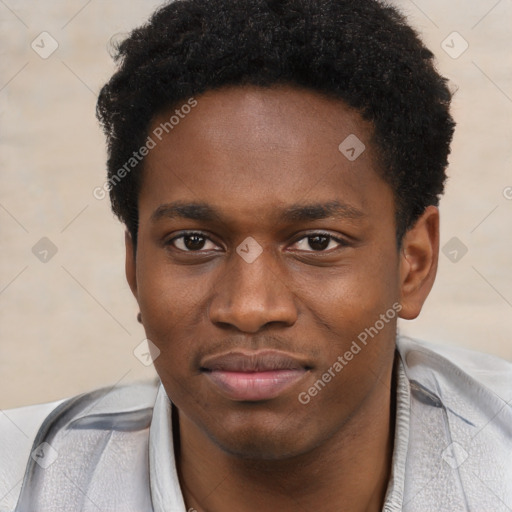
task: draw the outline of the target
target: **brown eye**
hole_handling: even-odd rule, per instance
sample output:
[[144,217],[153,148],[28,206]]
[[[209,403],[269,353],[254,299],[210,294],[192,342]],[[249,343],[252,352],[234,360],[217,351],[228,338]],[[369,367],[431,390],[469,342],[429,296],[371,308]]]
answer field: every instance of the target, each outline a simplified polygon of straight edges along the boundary
[[297,241],[295,245],[301,250],[304,250],[308,252],[326,252],[327,249],[335,249],[337,245],[342,247],[348,245],[344,241],[331,235],[327,233],[312,233],[314,234],[308,235]]
[[313,250],[317,251],[321,251],[325,250],[328,246],[330,241],[330,237],[322,235],[316,235],[308,237],[308,241],[309,245]]
[[187,249],[190,250],[199,250],[203,248],[205,244],[205,238],[200,235],[194,234],[192,235],[187,235],[183,237],[184,244]]
[[205,249],[205,247],[209,242],[212,247],[206,247],[206,250],[212,250],[217,246],[207,237],[201,233],[195,232],[190,233],[184,233],[174,238],[167,243],[167,245],[170,245],[182,251],[187,252],[197,252]]

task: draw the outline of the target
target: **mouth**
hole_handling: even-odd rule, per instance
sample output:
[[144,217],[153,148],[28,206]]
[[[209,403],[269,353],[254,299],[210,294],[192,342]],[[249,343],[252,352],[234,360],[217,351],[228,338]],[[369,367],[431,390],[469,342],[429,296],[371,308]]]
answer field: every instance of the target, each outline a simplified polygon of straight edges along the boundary
[[223,396],[234,401],[261,401],[275,398],[284,393],[292,387],[306,375],[311,368],[305,363],[283,352],[271,351],[263,351],[255,353],[231,352],[206,359],[201,365],[201,371],[214,385]]

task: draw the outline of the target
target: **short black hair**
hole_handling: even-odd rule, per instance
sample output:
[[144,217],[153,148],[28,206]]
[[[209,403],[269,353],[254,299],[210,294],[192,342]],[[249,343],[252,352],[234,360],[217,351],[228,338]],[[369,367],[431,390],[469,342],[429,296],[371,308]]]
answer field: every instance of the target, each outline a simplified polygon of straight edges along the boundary
[[[341,100],[374,125],[373,142],[379,156],[380,174],[392,188],[395,200],[397,241],[399,245],[405,232],[411,227],[428,205],[437,205],[444,190],[450,145],[455,125],[449,110],[452,97],[447,82],[435,69],[434,56],[396,8],[377,0],[175,0],[160,7],[145,25],[135,29],[116,49],[115,59],[119,68],[100,92],[96,113],[107,135],[109,192],[113,211],[126,226],[136,245],[138,225],[138,198],[143,159],[126,172],[126,164],[147,139],[149,127],[155,116],[201,93],[226,86],[254,85],[264,87],[281,84],[305,88]],[[125,169],[120,180],[119,169]]]

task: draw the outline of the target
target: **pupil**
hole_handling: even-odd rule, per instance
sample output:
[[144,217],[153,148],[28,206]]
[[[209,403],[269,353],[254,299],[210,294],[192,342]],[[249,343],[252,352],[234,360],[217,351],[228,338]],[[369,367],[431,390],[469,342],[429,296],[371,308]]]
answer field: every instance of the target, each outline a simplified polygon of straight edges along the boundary
[[315,235],[317,236],[313,236],[309,237],[309,244],[312,249],[317,250],[324,250],[329,244],[329,237],[324,235]]
[[[203,237],[199,235],[189,235],[185,237],[184,241],[185,245],[189,250],[200,249],[204,246],[204,237]],[[191,241],[192,239],[192,243],[187,243]]]

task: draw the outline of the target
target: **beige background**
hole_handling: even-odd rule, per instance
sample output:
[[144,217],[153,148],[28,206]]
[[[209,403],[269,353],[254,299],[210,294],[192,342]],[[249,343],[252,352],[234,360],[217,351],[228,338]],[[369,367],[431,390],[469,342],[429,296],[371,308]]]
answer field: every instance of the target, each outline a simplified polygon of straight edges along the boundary
[[[104,183],[105,155],[103,137],[94,116],[97,93],[114,69],[107,49],[110,39],[141,24],[159,2],[144,0],[119,1],[0,0],[0,170],[0,228],[2,248],[0,261],[0,409],[58,399],[104,385],[113,385],[153,376],[155,371],[142,365],[132,352],[145,337],[135,318],[137,308],[124,278],[123,229],[109,211],[109,203],[95,199],[91,191]],[[456,236],[469,250],[456,264],[442,253],[437,282],[419,320],[399,324],[403,332],[435,342],[465,346],[512,359],[512,181],[511,165],[512,69],[510,58],[512,46],[512,0],[451,1],[399,0],[400,5],[438,58],[438,67],[458,89],[452,110],[458,123],[449,172],[451,178],[442,205],[442,246]],[[42,47],[40,32],[47,31],[60,45],[53,54],[44,60],[30,47],[33,40]],[[58,252],[44,264],[31,251],[42,237],[50,238]],[[456,60],[447,54],[441,46],[445,39],[453,55],[464,44],[455,31],[470,45]]]

